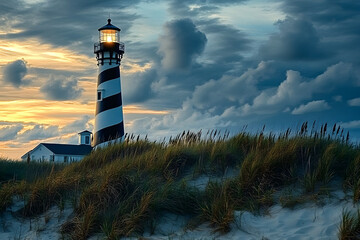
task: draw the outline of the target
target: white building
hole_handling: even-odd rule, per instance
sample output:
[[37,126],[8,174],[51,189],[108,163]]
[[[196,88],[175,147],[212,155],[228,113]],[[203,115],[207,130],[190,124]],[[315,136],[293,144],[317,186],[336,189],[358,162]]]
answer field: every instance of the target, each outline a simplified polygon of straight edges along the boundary
[[26,153],[21,157],[23,161],[27,161],[29,157],[31,161],[48,162],[66,163],[78,161],[83,160],[84,156],[89,154],[92,150],[91,143],[91,132],[87,131],[79,132],[79,145],[67,144],[45,143],[41,143],[32,150]]

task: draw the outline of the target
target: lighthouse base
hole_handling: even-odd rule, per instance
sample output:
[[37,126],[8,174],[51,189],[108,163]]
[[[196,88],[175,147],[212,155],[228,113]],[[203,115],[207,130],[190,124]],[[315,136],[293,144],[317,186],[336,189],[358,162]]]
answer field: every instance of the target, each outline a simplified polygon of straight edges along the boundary
[[122,143],[124,140],[124,136],[122,136],[122,137],[111,140],[98,144],[96,146],[95,145],[93,149],[104,148],[108,146],[113,145],[120,143]]

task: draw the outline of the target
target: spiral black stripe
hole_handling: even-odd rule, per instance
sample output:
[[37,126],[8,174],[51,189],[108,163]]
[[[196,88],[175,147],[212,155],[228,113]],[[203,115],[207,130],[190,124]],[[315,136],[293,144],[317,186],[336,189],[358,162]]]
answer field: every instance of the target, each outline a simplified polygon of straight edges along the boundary
[[96,104],[96,115],[104,111],[115,108],[121,106],[122,106],[122,99],[121,92],[119,93],[103,99],[102,101],[98,101]]
[[116,67],[108,69],[103,71],[98,75],[98,79],[97,86],[98,86],[102,83],[113,79],[121,77],[120,76],[120,69],[118,65]]
[[95,146],[101,143],[120,138],[124,135],[124,128],[123,121],[118,124],[104,128],[98,131],[94,134],[94,144]]

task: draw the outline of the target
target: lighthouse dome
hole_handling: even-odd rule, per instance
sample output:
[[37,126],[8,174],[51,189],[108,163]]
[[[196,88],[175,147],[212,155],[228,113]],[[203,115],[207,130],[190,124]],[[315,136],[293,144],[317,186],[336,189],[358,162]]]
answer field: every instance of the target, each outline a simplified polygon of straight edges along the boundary
[[119,36],[120,28],[117,27],[111,24],[111,19],[108,19],[108,24],[98,29],[99,31],[99,39],[101,43],[105,42],[110,43],[119,43]]
[[108,24],[98,29],[98,31],[105,30],[112,30],[121,31],[121,29],[111,24],[111,19],[108,19]]

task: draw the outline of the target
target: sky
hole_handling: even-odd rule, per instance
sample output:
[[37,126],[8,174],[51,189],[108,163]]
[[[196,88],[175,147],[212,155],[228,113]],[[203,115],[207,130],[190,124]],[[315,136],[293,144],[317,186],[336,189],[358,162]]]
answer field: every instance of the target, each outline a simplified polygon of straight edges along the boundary
[[96,59],[93,53],[93,44],[98,41],[98,28],[106,25],[109,14],[113,24],[121,29],[121,41],[125,43],[125,54],[121,64],[121,79],[124,110],[125,132],[149,137],[154,140],[176,135],[184,130],[199,131],[216,129],[236,134],[245,128],[251,132],[259,132],[265,124],[267,131],[279,132],[291,127],[294,131],[305,121],[331,125],[339,123],[356,143],[360,136],[360,1],[348,0],[142,0],[125,1],[112,0],[0,0],[0,157],[16,159],[42,142],[78,144],[77,133],[86,129],[92,131],[94,123],[97,71]]

